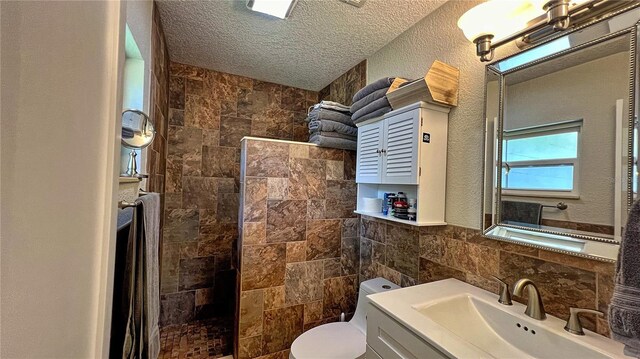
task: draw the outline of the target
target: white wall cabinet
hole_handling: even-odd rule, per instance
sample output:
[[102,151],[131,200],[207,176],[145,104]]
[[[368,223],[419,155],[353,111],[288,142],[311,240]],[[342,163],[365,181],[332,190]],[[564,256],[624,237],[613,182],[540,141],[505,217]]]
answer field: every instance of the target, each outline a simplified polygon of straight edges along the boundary
[[381,181],[383,159],[381,151],[384,145],[384,121],[379,121],[359,128],[358,133],[357,158],[357,165],[356,176],[359,181],[364,182],[372,183]]
[[[380,118],[358,124],[358,140],[356,174],[356,181],[358,185],[358,213],[415,225],[444,225],[445,204],[448,116],[450,108],[423,102],[419,102],[391,112]],[[380,212],[366,212],[362,210],[362,199],[366,197],[383,198],[384,192],[405,192],[409,198],[417,198],[417,221],[408,221],[385,216]]]
[[361,183],[418,184],[418,178],[418,143],[419,119],[420,111],[416,110],[404,112],[392,117],[359,126],[357,159],[356,182]]
[[381,183],[392,184],[418,184],[418,153],[420,114],[420,110],[416,109],[398,114],[383,121],[384,125],[384,149],[382,155],[382,164]]

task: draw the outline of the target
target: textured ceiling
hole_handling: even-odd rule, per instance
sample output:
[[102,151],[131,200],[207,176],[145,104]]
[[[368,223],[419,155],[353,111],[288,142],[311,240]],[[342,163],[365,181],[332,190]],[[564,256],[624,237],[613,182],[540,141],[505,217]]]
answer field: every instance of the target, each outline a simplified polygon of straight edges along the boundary
[[171,59],[175,61],[263,80],[311,90],[320,90],[347,70],[378,50],[445,2],[445,0],[367,0],[362,9],[334,0],[299,0],[289,19],[281,20],[251,11],[246,8],[246,0],[185,1],[159,0],[159,8]]

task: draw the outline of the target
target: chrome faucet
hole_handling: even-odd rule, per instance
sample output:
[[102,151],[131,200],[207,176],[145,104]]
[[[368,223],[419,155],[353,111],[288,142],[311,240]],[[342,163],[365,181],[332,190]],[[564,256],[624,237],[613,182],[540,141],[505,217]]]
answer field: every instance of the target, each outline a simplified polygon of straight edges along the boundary
[[499,283],[500,287],[500,291],[498,303],[509,306],[512,305],[511,294],[509,290],[509,285],[503,280],[497,277],[492,275],[493,278]]
[[527,307],[525,311],[525,314],[530,317],[537,320],[542,320],[546,319],[546,315],[541,297],[537,287],[531,279],[524,278],[517,281],[514,285],[513,291],[513,295],[518,296],[522,296],[524,288],[527,288],[527,294],[528,300]]
[[604,313],[594,310],[578,308],[570,307],[570,316],[564,328],[567,331],[573,334],[578,335],[585,335],[579,316],[580,313],[588,313],[595,314],[599,316],[604,316]]

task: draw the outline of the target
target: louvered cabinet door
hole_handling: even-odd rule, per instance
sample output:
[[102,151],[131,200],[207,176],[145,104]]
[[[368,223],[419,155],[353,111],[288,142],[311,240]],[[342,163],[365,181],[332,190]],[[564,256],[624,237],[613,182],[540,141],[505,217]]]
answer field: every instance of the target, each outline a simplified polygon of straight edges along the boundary
[[383,131],[384,126],[382,121],[358,127],[357,163],[356,174],[356,182],[361,183],[380,183],[382,172],[382,156],[380,152],[382,148],[384,134]]
[[390,117],[384,121],[384,132],[386,137],[383,156],[382,184],[418,184],[418,154],[419,126],[420,122],[419,115],[419,110],[413,110]]

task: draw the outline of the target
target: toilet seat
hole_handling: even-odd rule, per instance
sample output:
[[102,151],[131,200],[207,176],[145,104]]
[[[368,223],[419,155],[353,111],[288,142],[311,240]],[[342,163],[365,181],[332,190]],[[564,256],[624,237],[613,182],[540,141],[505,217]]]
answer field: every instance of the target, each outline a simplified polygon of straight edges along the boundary
[[355,359],[364,358],[366,350],[366,339],[365,334],[352,325],[347,322],[338,322],[322,325],[314,328],[300,335],[292,344],[290,354],[290,359]]

